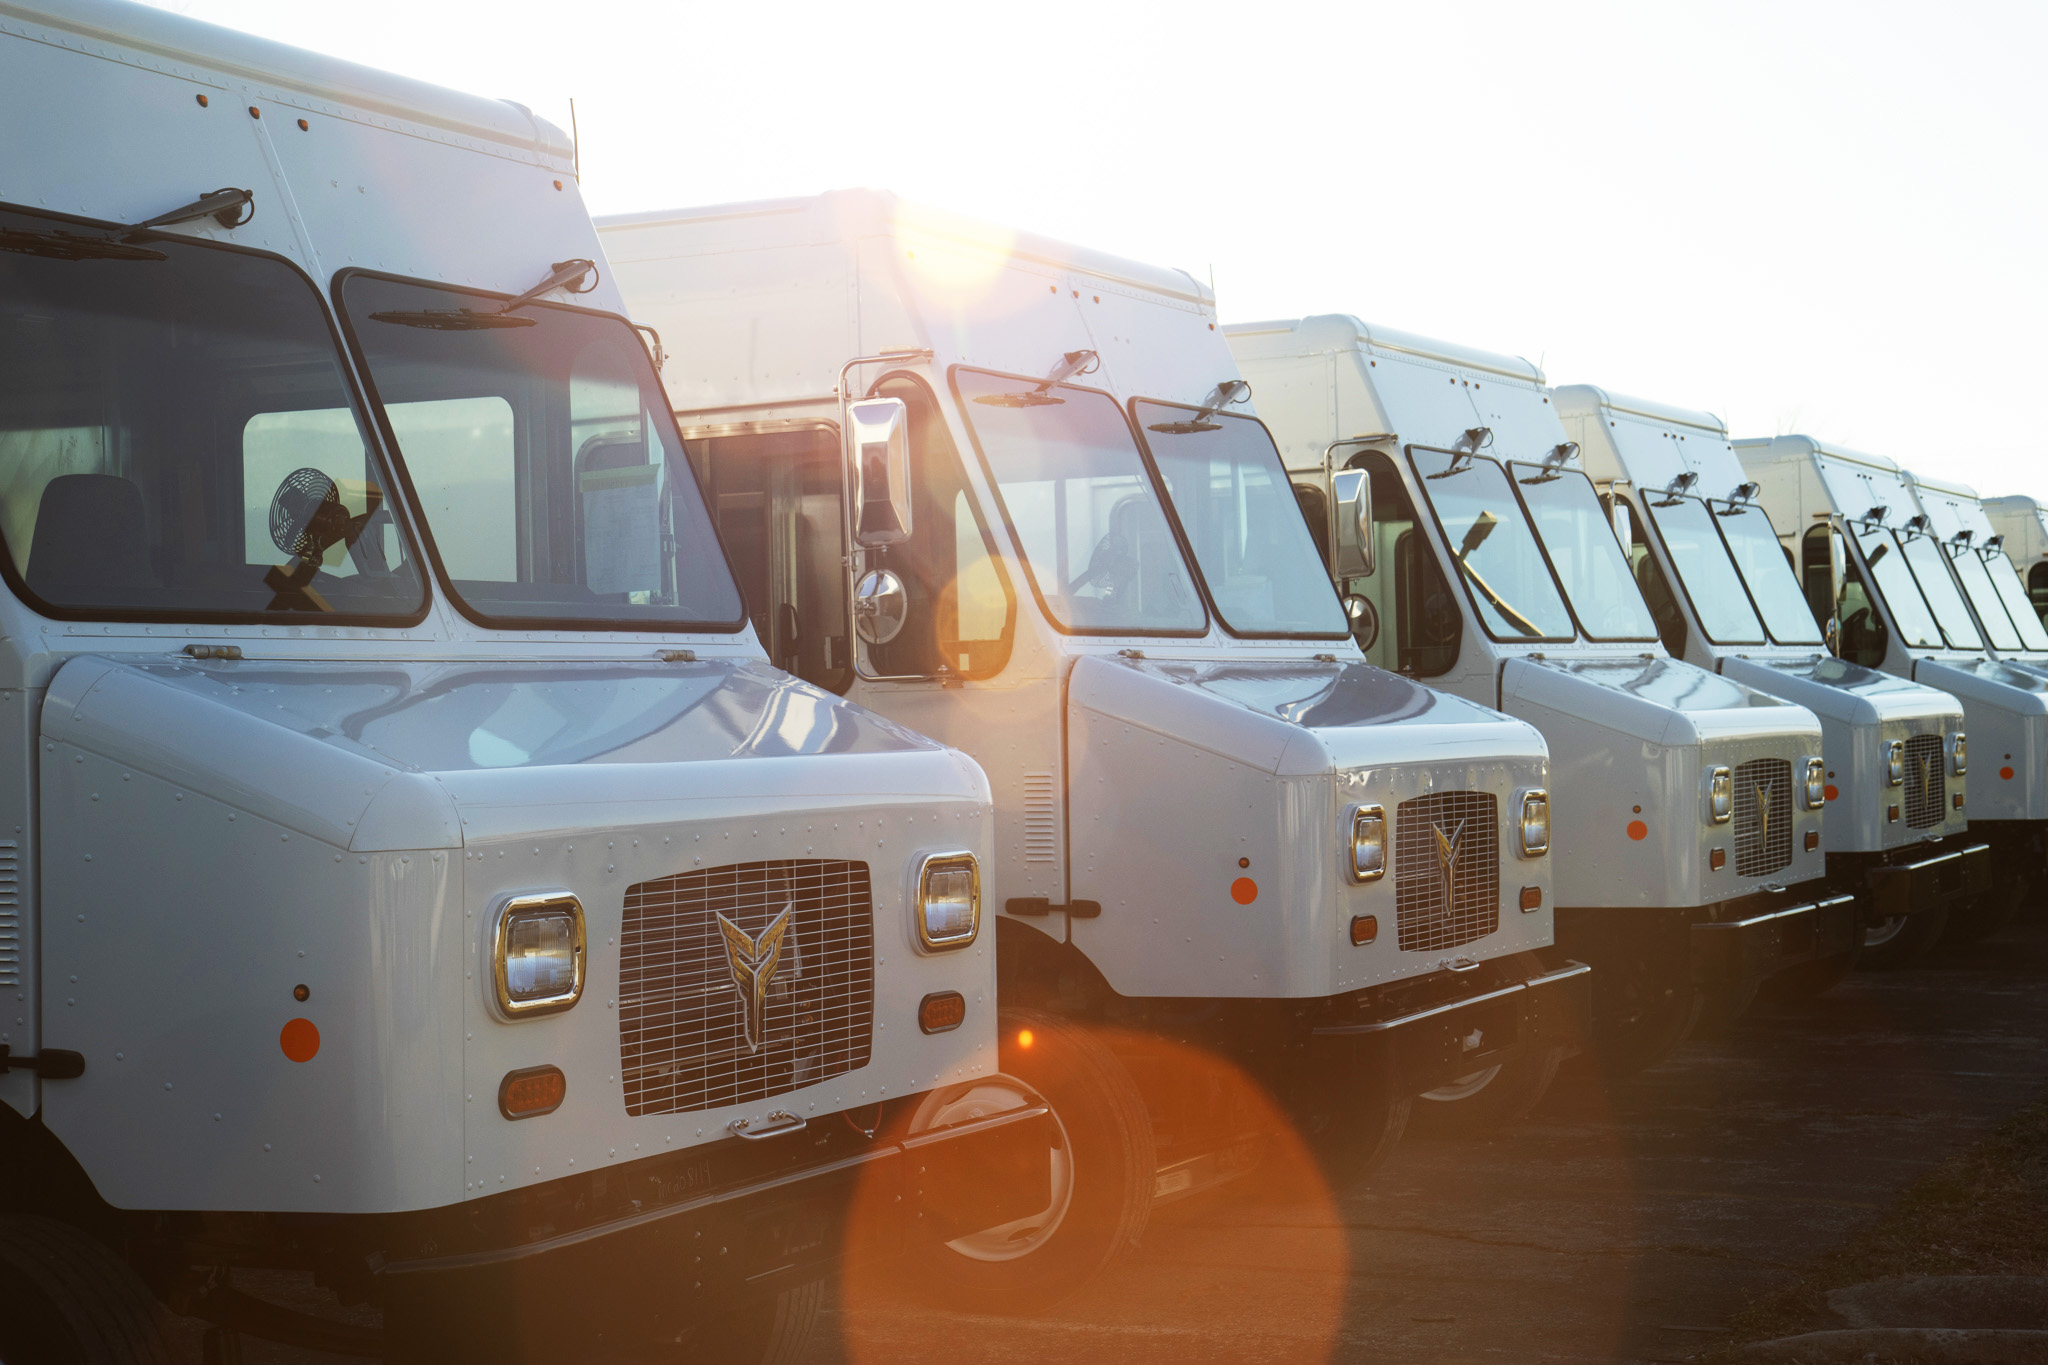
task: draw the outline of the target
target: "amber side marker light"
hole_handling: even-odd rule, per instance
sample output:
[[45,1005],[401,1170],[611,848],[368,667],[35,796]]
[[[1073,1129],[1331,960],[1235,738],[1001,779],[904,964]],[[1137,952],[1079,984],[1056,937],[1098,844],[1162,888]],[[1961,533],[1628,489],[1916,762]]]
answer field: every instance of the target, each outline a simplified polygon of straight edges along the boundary
[[1804,849],[1809,852],[1817,850],[1820,843],[1820,836],[1818,832],[1809,830],[1804,834]]
[[918,1008],[918,1020],[920,1028],[927,1035],[955,1030],[964,1022],[966,1011],[965,999],[959,992],[946,991],[929,994],[922,999]]
[[509,1120],[531,1118],[554,1112],[562,1103],[566,1094],[566,1077],[560,1069],[550,1065],[510,1071],[501,1081],[498,1092],[498,1105],[502,1116]]
[[1963,809],[1965,804],[1965,797],[1963,793],[1954,793],[1952,796],[1952,809],[1959,810]]
[[1378,929],[1377,919],[1375,915],[1354,916],[1350,921],[1349,934],[1351,943],[1355,946],[1362,946],[1373,942],[1377,939]]
[[1519,899],[1519,909],[1524,912],[1532,912],[1541,908],[1542,902],[1542,892],[1540,887],[1532,886],[1528,886],[1520,888]]
[[1710,851],[1710,869],[1717,871],[1722,869],[1726,866],[1727,856],[1726,849],[1716,848]]

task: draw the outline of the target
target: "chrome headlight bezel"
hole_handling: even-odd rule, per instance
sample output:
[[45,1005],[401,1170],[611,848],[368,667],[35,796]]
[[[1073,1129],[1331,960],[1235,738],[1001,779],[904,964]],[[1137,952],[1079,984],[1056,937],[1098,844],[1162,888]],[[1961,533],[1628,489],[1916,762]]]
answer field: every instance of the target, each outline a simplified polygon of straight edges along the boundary
[[1805,809],[1817,810],[1823,807],[1826,801],[1826,773],[1824,759],[1810,756],[1805,762],[1804,791]]
[[1888,742],[1886,749],[1886,775],[1888,785],[1892,787],[1903,786],[1905,774],[1905,744],[1903,740],[1896,739]]
[[1967,741],[1965,733],[1958,731],[1952,738],[1950,747],[1951,751],[1951,768],[1954,776],[1964,776],[1967,772]]
[[[957,950],[973,943],[978,936],[981,920],[982,894],[978,860],[971,851],[955,850],[925,855],[921,860],[915,878],[914,922],[920,948],[929,953]],[[934,876],[951,877],[964,872],[967,879],[964,898],[958,890],[948,890],[943,897],[933,894]],[[933,910],[936,905],[960,906],[964,900],[966,928],[957,928],[958,910],[948,913],[949,926],[934,926]]]
[[[1545,789],[1537,788],[1522,792],[1518,809],[1517,846],[1521,857],[1534,858],[1544,856],[1549,850],[1551,833],[1548,795]],[[1531,831],[1540,827],[1540,834],[1532,840]]]
[[1386,874],[1388,846],[1385,811],[1383,805],[1359,805],[1351,811],[1346,862],[1348,879],[1356,885],[1380,880]]
[[1708,785],[1708,813],[1712,824],[1727,824],[1732,819],[1733,801],[1732,768],[1724,765],[1714,767],[1709,774]]
[[[508,1019],[523,1019],[558,1013],[573,1007],[580,1000],[587,978],[587,943],[584,911],[578,898],[566,891],[510,897],[499,909],[493,934],[491,972],[497,1008]],[[565,926],[554,952],[567,950],[571,983],[567,989],[540,993],[515,985],[524,954],[516,941],[522,927],[552,922]]]

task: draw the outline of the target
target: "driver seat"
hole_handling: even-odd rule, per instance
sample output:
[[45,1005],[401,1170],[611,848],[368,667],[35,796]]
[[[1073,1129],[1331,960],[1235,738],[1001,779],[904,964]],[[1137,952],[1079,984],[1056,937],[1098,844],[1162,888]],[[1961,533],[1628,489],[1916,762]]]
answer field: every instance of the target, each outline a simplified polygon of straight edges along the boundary
[[149,567],[144,504],[140,489],[127,478],[104,474],[68,474],[55,477],[45,486],[38,507],[24,579],[31,592],[48,600],[74,599],[84,592],[154,587],[154,577]]

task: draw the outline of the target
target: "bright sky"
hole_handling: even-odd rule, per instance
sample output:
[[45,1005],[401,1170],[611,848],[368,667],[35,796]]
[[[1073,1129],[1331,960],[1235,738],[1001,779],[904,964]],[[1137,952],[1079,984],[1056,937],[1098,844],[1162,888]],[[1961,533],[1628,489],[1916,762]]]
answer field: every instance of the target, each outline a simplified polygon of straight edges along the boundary
[[676,3],[401,0],[161,0],[185,14],[528,106],[566,127],[576,99],[586,201],[597,214],[791,195],[859,184],[1213,278],[1229,322],[1331,311],[1540,361],[1554,383],[1582,382],[1722,414],[1737,436],[1803,431],[2001,492],[2048,493],[2030,399],[2047,373],[2048,106],[2038,64],[2048,45],[2048,4],[1738,3],[1208,4]]

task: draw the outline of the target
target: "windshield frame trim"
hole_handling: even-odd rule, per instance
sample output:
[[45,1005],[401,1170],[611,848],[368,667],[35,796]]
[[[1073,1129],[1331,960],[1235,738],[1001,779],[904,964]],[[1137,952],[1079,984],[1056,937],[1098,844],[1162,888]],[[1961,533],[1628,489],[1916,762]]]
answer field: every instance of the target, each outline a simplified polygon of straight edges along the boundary
[[[1537,462],[1509,459],[1499,460],[1528,522],[1531,533],[1556,581],[1562,598],[1572,619],[1579,640],[1598,646],[1652,643],[1662,647],[1661,637],[1656,633],[1654,616],[1638,588],[1638,598],[1651,624],[1652,634],[1639,637],[1610,637],[1594,635],[1581,619],[1570,591],[1564,584],[1541,534],[1533,510],[1522,491],[1522,481],[1513,474],[1513,466],[1520,465],[1541,472],[1552,467]],[[1583,479],[1598,502],[1598,489],[1581,468],[1565,466],[1554,469],[1555,476],[1576,475]],[[1628,582],[1634,587],[1633,573],[1624,551],[1621,557]],[[1608,535],[1613,538],[1612,520],[1607,522]]]
[[[251,613],[216,611],[147,611],[124,607],[60,607],[32,592],[16,569],[11,547],[0,553],[0,577],[22,603],[36,613],[53,620],[125,623],[255,626],[344,626],[407,631],[427,620],[435,597],[431,575],[421,576],[419,603],[404,615],[365,615],[357,613]],[[335,313],[318,283],[301,264],[284,254],[241,244],[150,229],[152,235],[180,244],[278,261],[305,283],[325,324],[345,391],[366,434],[366,454],[384,461],[388,478],[402,477],[388,447],[382,445],[382,434]],[[53,221],[119,233],[137,232],[136,227],[0,201],[0,210]],[[408,499],[387,496],[384,502],[418,564],[424,560],[420,541],[410,524]]]
[[[1949,560],[1942,542],[1930,532],[1902,528],[1892,534],[1898,544],[1903,562],[1919,588],[1947,649],[1969,653],[1989,654],[1992,649],[1967,591]],[[1906,548],[1914,539],[1924,539],[1931,545],[1942,562],[1942,569],[1949,577],[1950,586],[1963,607],[1968,623],[1978,637],[1975,645],[1959,645],[1951,639],[1949,626],[1935,609],[1918,570]]]
[[[2036,660],[2048,652],[2026,644],[2027,633],[2019,618],[2014,616],[2011,604],[1998,592],[1999,578],[1998,565],[1993,563],[1994,555],[2011,572],[2014,586],[2021,595],[2021,600],[2031,608],[2031,598],[2018,566],[2000,549],[1994,550],[1979,546],[1974,549],[1984,564],[1987,575],[1992,579],[1994,592],[2021,638],[2021,648],[2017,653]],[[2037,625],[2048,633],[2048,623],[2042,623],[2038,615],[2030,615]]]
[[[751,626],[745,597],[694,464],[688,457],[680,423],[657,373],[653,375],[655,390],[674,433],[683,464],[705,510],[712,536],[740,607],[738,619],[730,625],[693,622],[652,623],[588,618],[495,617],[474,607],[454,587],[425,516],[420,517],[420,537],[435,578],[448,602],[471,624],[485,630],[518,632],[547,631],[584,635],[615,631],[645,636],[711,634],[737,636]],[[362,369],[362,380],[379,438],[385,443],[394,474],[401,483],[408,505],[420,505],[410,472],[389,421],[366,351],[362,349],[342,295],[347,282],[362,278],[448,291],[507,303],[516,295],[355,266],[336,271],[332,280],[333,310],[347,336],[349,357]],[[607,310],[536,300],[521,305],[527,308],[551,308],[615,321],[628,328],[634,338],[636,355],[652,370],[643,337],[626,317]]]
[[[1513,484],[1514,480],[1503,462],[1490,455],[1462,452],[1421,442],[1410,442],[1402,446],[1412,476],[1421,495],[1420,503],[1430,511],[1430,525],[1435,539],[1452,570],[1452,574],[1466,593],[1471,607],[1472,621],[1495,643],[1514,645],[1590,643],[1579,631],[1579,622],[1543,542],[1527,519],[1529,514]],[[1419,450],[1456,457],[1464,453],[1471,461],[1486,459],[1500,468],[1525,519],[1525,525],[1575,632],[1569,635],[1532,636],[1524,635],[1501,636],[1494,632],[1473,596],[1474,588],[1460,561],[1448,548],[1448,535],[1413,454]]]
[[[1647,495],[1641,498],[1644,520],[1656,536],[1656,550],[1671,567],[1670,577],[1676,581],[1688,614],[1688,623],[1709,644],[1719,648],[1754,648],[1778,643],[1773,637],[1745,577],[1716,521],[1709,521],[1729,565],[1742,589],[1760,633],[1758,640],[1720,640],[1705,630],[1704,619],[1698,610],[1689,586],[1675,556],[1671,552],[1663,530],[1653,514],[1653,503]],[[1670,495],[1700,503],[1711,519],[1715,517],[1711,500],[1687,494]]]
[[[1042,376],[1029,376],[956,361],[946,368],[947,386],[991,497],[1008,537],[1010,551],[1015,555],[1044,622],[1061,635],[1094,638],[1144,637],[1200,639],[1208,634],[1215,618],[1211,611],[1206,586],[1197,569],[1146,450],[1134,431],[1129,432],[1143,469],[1160,506],[1183,562],[1189,569],[1203,617],[1200,629],[1135,628],[1101,629],[1066,625],[1050,608],[1033,565],[1005,501],[976,425],[968,416],[957,376],[964,371],[1036,386],[1045,382]],[[1110,391],[1061,381],[1051,387],[1104,396],[1116,408],[1129,431],[1130,417]]]
[[1888,631],[1909,656],[1916,652],[1949,652],[1954,648],[1946,643],[1946,635],[1910,565],[1906,565],[1909,579],[1940,639],[1932,644],[1913,642],[1907,638],[1892,607],[1889,593],[1882,589],[1854,527],[1874,528],[1889,536],[1903,563],[1905,554],[1894,529],[1883,523],[1836,513],[1848,529],[1844,539],[1855,560],[1865,593],[1883,611]]
[[[1728,508],[1737,509],[1737,505],[1725,499],[1702,498],[1715,519],[1714,525],[1719,534],[1748,596],[1770,644],[1785,648],[1809,649],[1814,648],[1826,649],[1825,632],[1816,627],[1819,639],[1811,641],[1785,641],[1778,638],[1737,557],[1731,540],[1724,530],[1729,515],[1713,511],[1717,502]],[[1762,516],[1782,554],[1784,545],[1766,511],[1758,504],[1751,502],[1740,506],[1738,510],[1744,514],[1752,513]],[[1795,573],[1795,591],[1800,591],[1802,608],[1810,620],[1810,609],[1805,609],[1803,591],[1798,584],[1795,569],[1788,563],[1787,570]]]
[[[1219,606],[1207,581],[1206,574],[1163,477],[1143,424],[1137,420],[1136,406],[1141,403],[1195,413],[1208,412],[1211,417],[1228,417],[1253,423],[1264,432],[1272,451],[1281,484],[1293,498],[1293,484],[1268,426],[1256,414],[1236,414],[1153,398],[1133,395],[1125,404],[1128,420],[1138,439],[1141,452],[1161,493],[1163,504],[1199,581],[1205,601],[1216,623],[1232,638],[1250,640],[1296,640],[1329,641],[1353,639],[1348,630],[1325,632],[1242,631],[1231,625]],[[1310,539],[1311,557],[1322,571],[1318,577],[1329,586],[1338,607],[1339,619],[1345,619],[1342,600],[1328,571]]]

